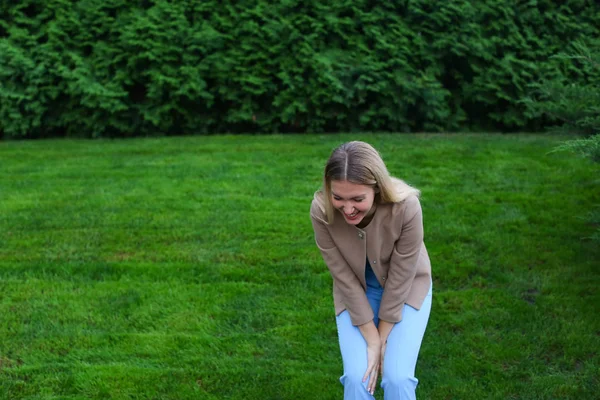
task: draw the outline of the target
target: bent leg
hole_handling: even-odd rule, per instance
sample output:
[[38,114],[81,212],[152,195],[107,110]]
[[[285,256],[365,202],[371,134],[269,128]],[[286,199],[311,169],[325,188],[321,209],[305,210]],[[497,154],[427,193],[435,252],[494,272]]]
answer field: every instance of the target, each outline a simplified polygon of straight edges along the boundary
[[367,390],[367,382],[361,382],[367,367],[367,345],[358,327],[352,325],[348,311],[343,311],[336,319],[340,347],[343,363],[343,368],[344,372],[340,380],[344,387],[344,400],[373,400],[374,398]]
[[403,311],[403,319],[393,327],[388,338],[384,360],[382,384],[385,400],[413,399],[417,398],[415,392],[418,382],[414,374],[420,348],[428,321],[431,308],[432,296],[431,289],[419,311],[405,304]]

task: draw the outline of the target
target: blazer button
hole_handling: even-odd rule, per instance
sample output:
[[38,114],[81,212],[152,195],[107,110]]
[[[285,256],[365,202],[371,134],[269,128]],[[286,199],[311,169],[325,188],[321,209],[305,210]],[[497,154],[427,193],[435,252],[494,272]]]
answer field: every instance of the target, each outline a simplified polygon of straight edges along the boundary
[[362,232],[360,233],[358,233],[359,238],[361,238],[362,239],[364,235]]
[[382,280],[385,281],[386,279],[385,275],[384,277],[383,275]]
[[373,264],[376,264],[378,262],[375,260],[374,259]]

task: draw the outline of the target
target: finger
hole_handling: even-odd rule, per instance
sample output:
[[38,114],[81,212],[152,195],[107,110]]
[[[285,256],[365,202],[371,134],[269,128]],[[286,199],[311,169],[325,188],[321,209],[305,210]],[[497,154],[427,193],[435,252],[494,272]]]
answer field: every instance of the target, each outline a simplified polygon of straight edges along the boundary
[[377,363],[371,363],[373,364],[368,364],[368,365],[362,380],[363,383],[367,381],[374,368],[376,367]]
[[386,350],[386,346],[384,345],[382,348],[380,360],[380,373],[383,378],[384,372],[384,359]]
[[372,366],[368,366],[367,370],[366,370],[362,380],[363,383],[366,382],[372,370]]
[[370,376],[369,383],[367,387],[370,394],[373,395],[375,390],[377,381],[378,373],[378,368],[376,365],[375,369],[374,367]]

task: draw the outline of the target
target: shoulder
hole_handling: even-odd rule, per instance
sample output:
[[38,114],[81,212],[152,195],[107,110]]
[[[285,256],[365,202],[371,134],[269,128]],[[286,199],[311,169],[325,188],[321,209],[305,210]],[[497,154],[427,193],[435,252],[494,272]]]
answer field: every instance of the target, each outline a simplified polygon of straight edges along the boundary
[[421,209],[421,206],[420,201],[417,195],[410,195],[406,198],[402,202],[406,211],[416,211]]
[[402,221],[410,220],[416,215],[422,212],[420,200],[416,194],[412,194],[400,201],[392,203],[390,213],[391,211],[391,218],[397,221],[398,219]]

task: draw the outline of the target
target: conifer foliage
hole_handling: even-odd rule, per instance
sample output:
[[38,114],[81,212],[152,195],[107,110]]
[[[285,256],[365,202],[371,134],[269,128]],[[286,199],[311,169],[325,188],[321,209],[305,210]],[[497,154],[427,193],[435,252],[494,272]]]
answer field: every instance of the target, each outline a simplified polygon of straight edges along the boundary
[[6,138],[58,136],[94,137],[254,132],[413,131],[512,130],[541,128],[545,121],[527,113],[521,102],[532,82],[566,76],[575,81],[585,79],[585,71],[564,67],[564,62],[549,56],[568,48],[576,39],[600,36],[600,6],[596,1],[572,0],[563,1],[421,0],[382,2],[367,0],[339,0],[328,2],[309,0],[170,1],[166,0],[25,0],[0,3],[0,135]]

